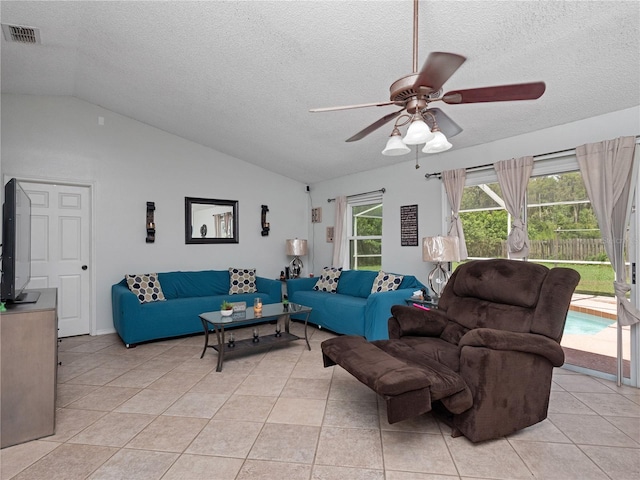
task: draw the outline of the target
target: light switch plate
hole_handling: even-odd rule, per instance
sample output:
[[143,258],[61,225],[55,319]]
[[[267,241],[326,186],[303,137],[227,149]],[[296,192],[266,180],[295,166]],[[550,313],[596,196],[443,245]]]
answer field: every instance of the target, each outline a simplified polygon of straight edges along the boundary
[[333,243],[334,235],[334,227],[332,226],[326,228],[326,242],[329,243]]

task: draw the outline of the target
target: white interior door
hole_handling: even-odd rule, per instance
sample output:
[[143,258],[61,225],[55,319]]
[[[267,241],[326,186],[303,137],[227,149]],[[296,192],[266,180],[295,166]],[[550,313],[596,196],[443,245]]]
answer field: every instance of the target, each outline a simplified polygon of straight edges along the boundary
[[90,248],[91,228],[90,217],[91,211],[89,187],[68,185],[20,182],[32,202],[31,280],[27,288],[58,288],[58,312],[59,338],[90,333],[91,323],[91,303]]

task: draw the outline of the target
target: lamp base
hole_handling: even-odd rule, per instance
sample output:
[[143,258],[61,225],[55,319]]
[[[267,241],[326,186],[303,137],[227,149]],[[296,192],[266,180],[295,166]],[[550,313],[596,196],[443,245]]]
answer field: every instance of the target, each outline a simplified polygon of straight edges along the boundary
[[440,298],[441,294],[449,279],[450,275],[448,271],[443,268],[443,262],[438,262],[428,276],[428,280],[429,286],[434,293],[437,298]]
[[303,267],[303,263],[297,255],[290,263],[290,278],[298,278],[300,275],[301,271]]

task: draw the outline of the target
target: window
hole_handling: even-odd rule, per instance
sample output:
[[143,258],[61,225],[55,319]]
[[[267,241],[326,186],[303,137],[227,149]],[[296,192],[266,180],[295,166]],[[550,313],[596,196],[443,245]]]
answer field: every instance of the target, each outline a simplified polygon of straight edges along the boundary
[[382,214],[383,208],[381,196],[357,201],[348,201],[348,211],[349,225],[347,234],[349,246],[349,268],[353,270],[380,270],[382,263]]

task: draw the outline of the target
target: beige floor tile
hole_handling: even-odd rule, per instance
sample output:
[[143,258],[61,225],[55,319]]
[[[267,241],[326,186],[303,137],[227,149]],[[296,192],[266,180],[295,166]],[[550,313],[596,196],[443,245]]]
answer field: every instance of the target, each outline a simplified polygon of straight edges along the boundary
[[191,358],[181,362],[173,370],[173,372],[183,372],[190,373],[207,374],[211,373],[215,370],[216,366],[215,362],[204,361],[200,358],[194,359]]
[[553,423],[548,418],[540,422],[507,436],[509,440],[533,441],[545,441],[557,443],[571,443],[571,440]]
[[386,480],[456,480],[460,479],[465,480],[484,480],[477,477],[473,477],[471,478],[446,475],[432,474],[421,473],[401,471],[394,471],[386,470]]
[[619,416],[640,418],[640,409],[635,403],[621,395],[615,394],[591,393],[575,393],[576,397],[590,408],[600,415],[611,416]]
[[330,426],[348,428],[353,428],[376,429],[380,427],[379,420],[378,408],[376,404],[369,402],[357,402],[328,400],[323,425]]
[[288,378],[294,368],[295,364],[294,362],[285,358],[277,357],[271,357],[267,355],[260,363],[255,366],[251,373],[253,375],[259,375],[275,377],[283,377]]
[[167,372],[161,370],[136,368],[131,370],[130,370],[108,383],[108,386],[114,386],[134,388],[138,388],[140,389],[145,388],[162,376]]
[[553,479],[572,480],[604,480],[608,478],[579,448],[574,445],[550,443],[532,442],[510,441],[512,445],[537,480],[549,480]]
[[76,364],[74,365],[62,365],[58,367],[57,376],[57,380],[59,384],[68,382],[70,380],[93,369],[96,367],[80,364]]
[[331,379],[333,374],[333,367],[328,368],[324,368],[321,360],[318,362],[298,362],[291,373],[291,378],[316,379]]
[[109,368],[134,368],[140,365],[146,361],[148,357],[131,355],[129,354],[120,355],[114,354],[105,354],[104,356],[106,360],[101,366]]
[[106,411],[111,411],[141,391],[135,388],[102,386],[96,388],[86,395],[68,405],[71,408]]
[[287,379],[286,377],[272,377],[260,375],[256,375],[250,374],[245,379],[235,392],[236,394],[245,395],[270,396],[279,396],[285,386]]
[[[531,479],[531,473],[507,440],[503,439],[482,442],[475,444],[463,437],[454,438],[450,437],[444,437],[450,453],[458,472],[462,476],[472,476],[486,478],[511,480],[522,479]],[[441,473],[456,473],[454,472],[437,472]]]
[[35,463],[15,476],[12,480],[50,480],[53,478],[58,478],[66,480],[84,480],[101,465],[117,452],[116,448],[101,446],[63,444]]
[[259,460],[247,460],[241,469],[236,480],[308,480],[311,472],[311,466],[307,465],[287,463],[263,461]]
[[382,431],[382,439],[385,468],[392,470],[401,470],[428,473],[432,473],[452,475],[457,473],[455,465],[442,435],[405,432]]
[[162,479],[163,480],[235,480],[238,473],[244,462],[243,459],[209,456],[183,454],[172,466]]
[[214,420],[210,421],[187,449],[185,453],[194,454],[220,456],[241,458],[245,458],[249,452],[262,428],[263,423],[235,421]]
[[87,385],[58,384],[56,398],[56,407],[64,407],[90,393],[98,388],[97,386]]
[[227,372],[223,372],[219,373],[206,374],[199,382],[190,389],[190,392],[207,393],[230,395],[234,393],[246,378],[246,375],[238,375],[230,374]]
[[161,414],[183,395],[179,392],[171,391],[161,391],[144,389],[114,409],[115,412],[148,414],[157,415]]
[[174,416],[181,416],[211,419],[228,399],[229,395],[221,395],[205,393],[188,392],[181,397],[166,410],[163,413],[163,415]]
[[199,358],[202,352],[202,346],[198,345],[193,345],[177,344],[166,350],[155,358],[168,357],[186,360],[187,359],[191,358],[195,359]]
[[379,430],[351,429],[328,427],[322,427],[315,461],[316,465],[324,465],[383,469],[383,460],[381,440]]
[[135,367],[136,369],[145,370],[149,369],[161,371],[165,374],[177,367],[182,361],[173,357],[165,357],[157,356],[149,359]]
[[204,377],[205,373],[190,373],[179,371],[172,371],[167,373],[151,384],[147,388],[151,390],[158,390],[184,393],[188,391]]
[[177,417],[159,416],[148,425],[127,444],[126,448],[182,453],[202,430],[208,422],[205,418]]
[[567,392],[555,392],[551,391],[548,412],[549,413],[564,413],[577,414],[596,415],[596,412],[579,400],[574,394]]
[[329,400],[342,400],[358,402],[373,402],[377,403],[377,396],[374,391],[354,378],[337,378],[334,376],[329,394]]
[[56,411],[55,428],[55,434],[43,439],[47,441],[62,442],[66,441],[105,415],[107,412],[80,409],[66,408],[61,408]]
[[179,454],[162,452],[121,449],[106,462],[93,474],[88,478],[91,480],[104,480],[139,479],[151,480],[160,479],[175,461]]
[[560,430],[576,444],[587,445],[593,445],[614,446],[640,448],[639,444],[609,422],[604,418],[599,416],[560,414],[551,414],[548,419]]
[[585,446],[581,445],[580,447],[585,454],[593,461],[611,478],[617,480],[637,480],[640,476],[640,450],[624,448],[595,446]]
[[283,423],[300,425],[317,426],[322,425],[326,404],[326,400],[311,399],[299,398],[301,399],[291,398],[278,398],[273,409],[266,422],[273,423]]
[[270,424],[266,424],[260,433],[248,456],[251,459],[310,464],[313,463],[317,444],[320,431],[320,427],[315,427],[300,425]]
[[280,397],[297,398],[309,398],[325,400],[327,399],[331,383],[330,379],[318,379],[296,378],[291,377],[288,380],[280,396]]
[[311,480],[381,480],[385,480],[384,470],[363,469],[357,468],[315,465],[313,469]]
[[59,446],[59,444],[49,441],[41,441],[38,440],[4,448],[0,452],[0,480],[7,480],[11,478],[40,459]]
[[113,412],[106,415],[69,440],[68,443],[78,444],[95,445],[122,447],[147,426],[155,417],[151,415],[134,414],[126,413],[117,413]]
[[255,422],[265,422],[272,410],[276,402],[277,397],[245,395],[231,395],[228,399],[215,415],[215,420],[241,420]]
[[637,418],[610,416],[604,417],[604,418],[623,432],[636,442],[640,444],[640,420]]
[[587,376],[565,375],[560,375],[554,378],[554,382],[560,386],[565,390],[570,392],[609,393],[613,393],[612,390],[595,379]]

